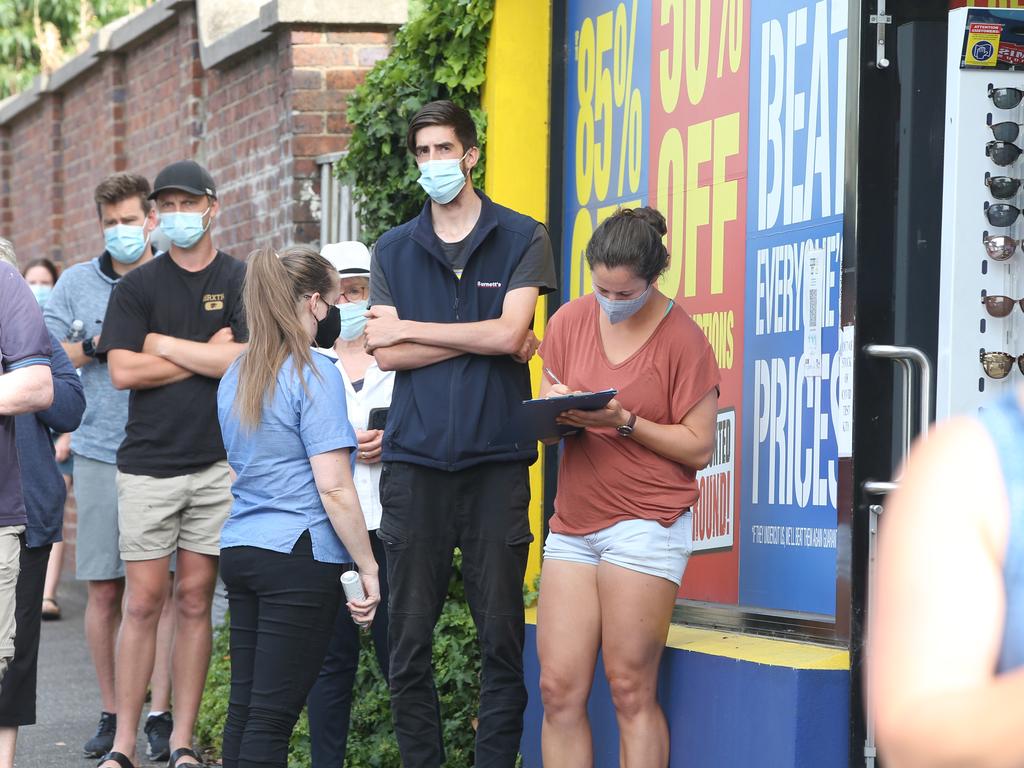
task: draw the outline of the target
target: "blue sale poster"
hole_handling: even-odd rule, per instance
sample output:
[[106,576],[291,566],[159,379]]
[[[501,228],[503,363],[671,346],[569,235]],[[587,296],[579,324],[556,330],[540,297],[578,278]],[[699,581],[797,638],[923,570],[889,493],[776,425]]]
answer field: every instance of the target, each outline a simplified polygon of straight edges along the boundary
[[798,1],[753,3],[751,20],[749,170],[744,328],[743,467],[741,509],[740,603],[746,606],[835,615],[838,452],[834,425],[839,377],[838,360],[844,188],[844,128],[847,33],[847,3]]

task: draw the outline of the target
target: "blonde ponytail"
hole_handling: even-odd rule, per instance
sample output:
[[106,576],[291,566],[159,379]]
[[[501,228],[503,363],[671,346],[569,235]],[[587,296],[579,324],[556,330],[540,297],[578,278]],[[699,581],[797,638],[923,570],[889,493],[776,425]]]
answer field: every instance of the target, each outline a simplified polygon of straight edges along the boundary
[[274,394],[280,369],[289,356],[293,359],[294,369],[305,387],[301,372],[311,364],[310,340],[296,307],[306,294],[319,293],[326,296],[337,283],[332,265],[314,250],[305,246],[292,246],[277,254],[270,248],[259,249],[250,253],[243,291],[243,296],[249,331],[248,349],[240,360],[239,379],[235,407],[243,426],[253,428],[260,422],[265,404]]

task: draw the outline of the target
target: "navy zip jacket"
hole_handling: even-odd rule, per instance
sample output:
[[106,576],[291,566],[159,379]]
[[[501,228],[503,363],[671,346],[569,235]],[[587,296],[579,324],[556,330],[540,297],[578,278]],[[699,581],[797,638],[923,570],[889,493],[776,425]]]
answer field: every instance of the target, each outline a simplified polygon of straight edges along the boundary
[[[537,460],[536,444],[493,443],[515,405],[532,396],[528,366],[508,356],[464,355],[418,369],[397,372],[383,443],[383,460],[407,462],[441,470],[456,471],[487,462]],[[460,280],[456,277],[434,231],[429,199],[419,216],[385,233],[375,244],[375,256],[385,276],[398,316],[404,320],[437,323],[474,322],[500,318],[508,284],[529,245],[539,222],[497,204],[478,191],[482,204],[480,218],[466,245],[468,260]]]
[[26,546],[32,548],[45,546],[61,540],[66,489],[55,459],[51,431],[58,433],[72,432],[79,427],[85,408],[85,399],[80,378],[57,337],[50,333],[51,347],[51,368],[54,394],[52,406],[44,411],[20,415],[15,418],[15,437],[21,471],[22,486],[28,521],[25,534]]

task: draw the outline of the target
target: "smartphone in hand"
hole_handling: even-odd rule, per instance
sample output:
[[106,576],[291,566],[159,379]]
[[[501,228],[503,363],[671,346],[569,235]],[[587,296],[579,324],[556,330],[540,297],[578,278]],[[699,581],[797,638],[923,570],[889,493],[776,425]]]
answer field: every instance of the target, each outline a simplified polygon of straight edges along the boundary
[[389,408],[385,407],[372,408],[369,413],[367,430],[385,430]]

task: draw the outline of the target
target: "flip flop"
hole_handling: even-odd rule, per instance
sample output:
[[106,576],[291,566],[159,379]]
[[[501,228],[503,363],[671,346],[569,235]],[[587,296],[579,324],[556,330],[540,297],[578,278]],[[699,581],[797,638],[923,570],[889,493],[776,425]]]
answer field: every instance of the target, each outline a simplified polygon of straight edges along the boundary
[[122,753],[112,751],[102,757],[97,765],[101,765],[105,762],[112,761],[117,763],[120,768],[135,768],[135,767],[128,757]]
[[[169,768],[204,768],[204,764],[198,754],[188,747],[184,747],[173,751],[170,756],[167,766]],[[193,762],[177,764],[176,761],[182,757],[190,757],[199,762]]]
[[43,621],[55,621],[61,619],[61,609],[58,603],[54,598],[44,597],[42,601],[43,604],[41,612],[41,617]]

